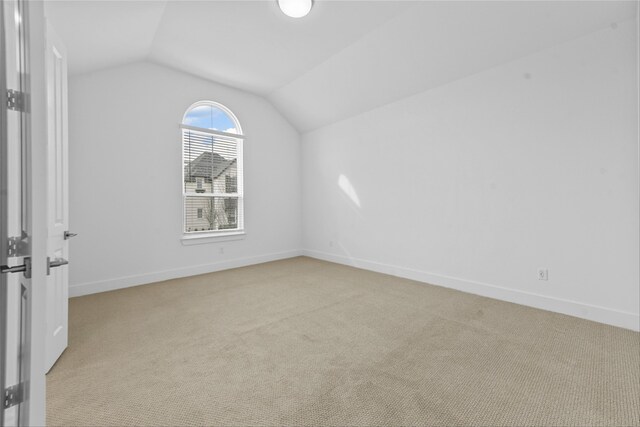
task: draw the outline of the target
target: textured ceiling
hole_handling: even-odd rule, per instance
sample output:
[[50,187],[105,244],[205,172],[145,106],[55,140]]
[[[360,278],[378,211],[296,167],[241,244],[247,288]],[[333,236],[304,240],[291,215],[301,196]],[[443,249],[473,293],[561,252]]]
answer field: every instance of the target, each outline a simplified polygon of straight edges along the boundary
[[609,26],[613,23],[635,18],[637,3],[633,1],[505,2],[367,1],[315,1],[313,10],[307,17],[297,20],[285,17],[279,10],[275,0],[246,1],[51,1],[46,3],[48,19],[68,47],[70,74],[80,74],[139,60],[148,60],[267,97],[302,133],[532,53]]

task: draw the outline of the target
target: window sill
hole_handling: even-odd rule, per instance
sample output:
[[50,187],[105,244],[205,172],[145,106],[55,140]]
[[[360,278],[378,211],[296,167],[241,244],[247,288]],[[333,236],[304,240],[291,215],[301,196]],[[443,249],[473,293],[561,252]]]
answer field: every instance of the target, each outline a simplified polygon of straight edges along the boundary
[[197,235],[182,235],[181,242],[183,246],[197,245],[202,244],[223,242],[241,240],[245,238],[245,231],[232,231],[234,232],[210,233],[205,233]]

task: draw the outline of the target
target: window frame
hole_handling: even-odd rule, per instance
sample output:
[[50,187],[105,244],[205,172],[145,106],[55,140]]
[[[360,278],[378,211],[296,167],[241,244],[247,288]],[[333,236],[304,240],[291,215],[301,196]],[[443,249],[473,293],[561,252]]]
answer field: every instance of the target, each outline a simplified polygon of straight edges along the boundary
[[[179,125],[181,150],[181,165],[182,201],[181,206],[183,219],[182,223],[181,240],[183,245],[187,245],[243,239],[245,234],[244,207],[244,167],[243,143],[246,138],[243,132],[239,121],[233,112],[223,105],[214,101],[203,100],[190,105],[186,110]],[[193,193],[186,191],[185,186],[184,163],[185,155],[184,130],[203,133],[227,139],[231,138],[235,140],[236,146],[236,177],[237,193],[210,193],[206,194],[200,193],[195,189]],[[238,227],[233,229],[197,231],[187,232],[187,212],[186,205],[187,197],[204,197],[210,199],[217,197],[237,197],[237,217]],[[210,106],[221,110],[233,121],[237,133],[230,133],[184,124],[187,115],[194,109],[201,106]]]

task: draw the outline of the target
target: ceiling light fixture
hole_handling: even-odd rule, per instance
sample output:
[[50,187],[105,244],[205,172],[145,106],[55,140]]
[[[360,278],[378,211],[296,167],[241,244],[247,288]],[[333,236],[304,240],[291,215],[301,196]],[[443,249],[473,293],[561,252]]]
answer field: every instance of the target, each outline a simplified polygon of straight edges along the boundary
[[278,4],[283,13],[288,16],[294,18],[300,18],[305,16],[309,13],[311,9],[313,4],[312,0],[278,0]]

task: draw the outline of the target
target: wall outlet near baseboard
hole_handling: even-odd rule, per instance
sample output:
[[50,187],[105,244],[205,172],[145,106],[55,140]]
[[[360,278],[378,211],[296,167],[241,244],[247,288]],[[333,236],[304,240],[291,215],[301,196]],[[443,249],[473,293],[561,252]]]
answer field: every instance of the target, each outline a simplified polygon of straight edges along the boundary
[[544,268],[539,268],[537,271],[537,276],[538,280],[547,281],[548,281],[548,269]]

